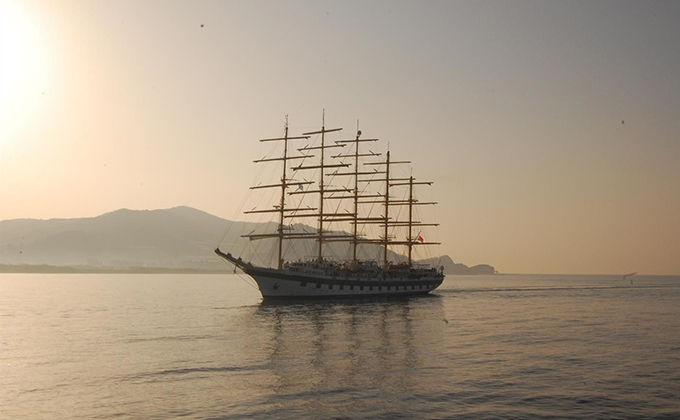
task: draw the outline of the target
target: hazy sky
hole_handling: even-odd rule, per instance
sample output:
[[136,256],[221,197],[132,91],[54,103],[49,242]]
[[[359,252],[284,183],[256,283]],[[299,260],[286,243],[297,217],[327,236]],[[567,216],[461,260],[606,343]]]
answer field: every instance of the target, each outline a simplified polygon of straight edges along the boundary
[[359,118],[364,135],[387,141],[395,158],[410,158],[419,179],[436,181],[432,193],[437,202],[439,252],[465,264],[490,263],[503,272],[582,273],[680,273],[680,1],[490,1],[400,2],[366,1],[308,2],[146,1],[0,1],[0,219],[95,216],[118,208],[151,209],[187,205],[231,219],[254,177],[252,160],[261,156],[258,138],[278,136],[287,113],[294,133],[318,127],[325,107],[327,126],[344,127],[350,137]]

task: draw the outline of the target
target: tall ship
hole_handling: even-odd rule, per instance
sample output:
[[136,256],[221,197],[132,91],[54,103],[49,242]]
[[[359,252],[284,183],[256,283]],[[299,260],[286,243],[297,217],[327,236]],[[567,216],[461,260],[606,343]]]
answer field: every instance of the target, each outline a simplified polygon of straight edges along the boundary
[[[325,111],[320,129],[295,136],[290,136],[287,115],[282,137],[261,139],[262,143],[277,142],[277,155],[254,160],[256,164],[280,165],[280,176],[275,183],[253,185],[250,190],[273,190],[274,203],[269,203],[270,207],[251,209],[243,213],[275,216],[275,223],[266,224],[272,228],[270,232],[251,232],[239,236],[245,240],[274,242],[272,266],[249,261],[217,247],[215,253],[252,278],[265,299],[384,296],[402,296],[427,294],[439,287],[444,279],[443,268],[420,263],[413,259],[414,247],[440,244],[424,240],[423,229],[438,225],[417,220],[418,207],[438,204],[416,200],[416,188],[433,183],[416,180],[411,173],[407,176],[394,174],[397,165],[410,165],[410,161],[392,159],[389,149],[384,155],[364,147],[379,140],[362,137],[358,125],[355,138],[329,141],[329,133],[341,132],[342,128],[325,128]],[[286,243],[312,243],[314,254],[291,260],[286,259]],[[316,229],[301,229],[293,223],[295,219],[316,220]],[[328,256],[329,250],[344,242],[342,255]],[[406,248],[406,256],[391,251],[392,247]],[[303,175],[313,170],[310,179]],[[334,227],[341,225],[349,227],[344,230]]]

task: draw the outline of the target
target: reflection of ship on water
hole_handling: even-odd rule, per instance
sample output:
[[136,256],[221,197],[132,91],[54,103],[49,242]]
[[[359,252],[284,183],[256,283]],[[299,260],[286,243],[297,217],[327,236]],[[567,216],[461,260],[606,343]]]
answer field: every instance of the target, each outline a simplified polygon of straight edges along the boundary
[[[327,135],[343,129],[327,129],[324,122],[319,131],[304,133],[300,136],[289,136],[287,117],[283,137],[260,140],[283,145],[283,152],[264,156],[255,163],[277,163],[281,166],[280,180],[257,183],[250,190],[264,191],[279,190],[272,205],[272,197],[265,198],[272,207],[254,208],[243,213],[276,216],[276,231],[252,232],[240,236],[251,241],[276,241],[276,256],[271,265],[258,265],[217,248],[215,253],[254,279],[264,298],[386,296],[425,295],[440,286],[444,279],[443,268],[415,262],[411,255],[417,246],[439,244],[425,240],[423,230],[438,224],[418,221],[418,207],[437,204],[418,200],[415,194],[416,188],[433,182],[416,181],[414,176],[395,176],[395,166],[412,162],[392,160],[388,150],[384,160],[365,162],[364,158],[375,159],[383,154],[360,149],[361,145],[379,140],[362,138],[359,129],[354,139],[336,140],[333,145],[326,142]],[[316,241],[314,258],[286,261],[284,245],[301,241]],[[289,154],[289,143],[298,140],[308,141],[313,138],[320,139],[320,144],[309,144],[297,149],[297,155]],[[293,224],[301,218],[313,218],[318,224],[313,233]],[[397,263],[388,259],[393,246],[405,246],[404,261]],[[348,244],[343,255],[326,255],[334,245]],[[361,252],[369,248],[380,251],[380,257],[373,255],[361,259]],[[343,150],[347,145],[350,150],[326,157],[326,149]],[[300,177],[312,169],[314,181]],[[258,249],[251,254],[256,257],[267,253]]]
[[[445,328],[442,298],[433,295],[417,298],[367,303],[367,302],[308,303],[260,305],[254,312],[249,312],[253,324],[258,326],[258,331],[253,331],[253,335],[265,335],[268,346],[262,356],[267,360],[265,368],[269,374],[265,386],[277,409],[303,410],[307,411],[335,405],[339,409],[354,410],[364,399],[389,398],[399,394],[420,392],[427,384],[422,384],[424,369],[432,365],[431,354],[441,343]],[[252,337],[255,343],[262,342],[261,338]]]

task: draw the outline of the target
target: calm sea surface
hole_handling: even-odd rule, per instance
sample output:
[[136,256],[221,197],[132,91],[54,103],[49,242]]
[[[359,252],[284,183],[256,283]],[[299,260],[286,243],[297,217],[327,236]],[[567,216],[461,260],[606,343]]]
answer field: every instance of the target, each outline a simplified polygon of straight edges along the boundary
[[434,295],[409,299],[281,304],[261,303],[259,293],[235,275],[196,275],[0,274],[0,419],[146,419],[183,417],[192,419],[283,418],[320,419],[342,418],[607,419],[680,419],[680,277],[633,277],[634,284],[614,276],[450,276]]

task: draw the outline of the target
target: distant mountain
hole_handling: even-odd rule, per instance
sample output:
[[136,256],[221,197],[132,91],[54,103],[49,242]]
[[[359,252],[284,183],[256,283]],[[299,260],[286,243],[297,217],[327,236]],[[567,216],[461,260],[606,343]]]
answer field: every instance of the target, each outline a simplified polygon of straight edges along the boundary
[[[134,210],[122,209],[91,218],[37,220],[33,219],[23,219],[0,221],[0,264],[10,265],[45,264],[57,266],[71,265],[106,268],[129,267],[176,268],[189,269],[217,270],[226,268],[225,263],[212,252],[221,241],[221,248],[261,265],[274,265],[276,257],[276,239],[249,242],[239,238],[244,233],[273,232],[277,226],[272,223],[232,222],[193,208],[183,206],[161,210]],[[315,255],[316,246],[314,240],[287,241],[284,250],[287,259],[297,259]],[[430,259],[431,264],[444,265],[446,273],[456,274],[463,267],[473,272],[476,267],[469,268],[461,264],[456,264],[446,255],[438,259]],[[363,259],[381,259],[381,248],[375,245],[368,244],[359,246],[359,257]],[[326,246],[327,255],[348,255],[350,243],[335,242]],[[300,224],[292,226],[293,232],[314,232],[314,228]],[[389,259],[393,261],[403,261],[405,256],[390,252]]]
[[37,220],[25,219],[0,222],[0,264],[41,264],[64,265],[187,267],[211,268],[220,267],[212,252],[225,228],[230,225],[234,231],[240,231],[248,224],[241,222],[231,222],[190,207],[177,207],[169,209],[140,211],[123,209],[92,218]]
[[495,267],[485,264],[477,265],[470,267],[464,264],[456,263],[447,255],[443,255],[443,256],[422,260],[418,262],[436,266],[443,266],[446,274],[459,275],[495,274],[496,272]]

